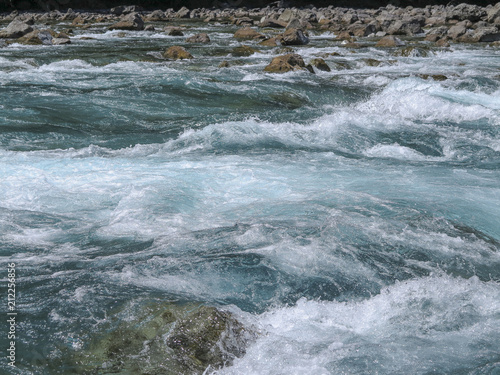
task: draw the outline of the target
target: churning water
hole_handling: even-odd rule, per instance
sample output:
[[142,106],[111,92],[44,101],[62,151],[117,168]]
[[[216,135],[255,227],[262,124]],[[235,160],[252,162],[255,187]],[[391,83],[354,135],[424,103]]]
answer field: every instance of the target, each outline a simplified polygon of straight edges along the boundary
[[[172,62],[156,58],[170,45],[183,44],[184,38],[145,32],[105,32],[97,28],[80,31],[69,46],[23,46],[15,44],[0,50],[0,248],[3,284],[7,284],[6,263],[15,261],[17,276],[17,350],[18,374],[66,374],[74,370],[53,364],[85,346],[89,337],[100,330],[113,310],[128,303],[147,300],[196,301],[229,309],[246,325],[261,332],[242,357],[216,374],[500,374],[500,50],[481,46],[454,46],[449,50],[438,50],[425,57],[396,57],[389,51],[368,46],[352,51],[332,42],[332,35],[313,36],[310,45],[294,49],[306,59],[336,52],[325,57],[333,72],[268,74],[261,70],[279,52],[265,47],[250,57],[231,57],[232,48],[238,46],[230,28],[195,24],[186,36],[207,30],[213,42],[207,45],[187,45],[195,60]],[[2,355],[0,372],[8,374],[7,360]],[[224,59],[233,64],[230,68],[217,68]],[[447,80],[432,80],[435,74],[446,76]],[[1,335],[2,352],[9,340]]]

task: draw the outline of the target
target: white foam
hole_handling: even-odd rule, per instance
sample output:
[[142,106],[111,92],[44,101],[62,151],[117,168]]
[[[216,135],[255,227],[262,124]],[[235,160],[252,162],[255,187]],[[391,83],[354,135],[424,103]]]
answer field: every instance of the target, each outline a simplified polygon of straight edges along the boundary
[[258,327],[260,334],[254,344],[249,347],[245,356],[235,361],[233,366],[211,373],[222,374],[338,374],[395,373],[416,374],[439,368],[447,373],[453,373],[465,366],[472,368],[482,363],[488,356],[487,351],[483,360],[481,353],[471,348],[475,345],[494,345],[500,338],[500,284],[493,282],[485,283],[474,277],[468,280],[443,276],[433,276],[426,278],[397,283],[382,290],[380,294],[360,302],[319,302],[300,299],[295,307],[274,309],[263,314],[254,316],[235,310],[246,323]]

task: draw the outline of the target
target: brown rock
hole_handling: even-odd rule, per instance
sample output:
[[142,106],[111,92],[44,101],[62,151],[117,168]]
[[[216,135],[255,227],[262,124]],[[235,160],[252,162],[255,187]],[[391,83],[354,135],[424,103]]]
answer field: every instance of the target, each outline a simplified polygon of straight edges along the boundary
[[288,54],[284,55],[278,56],[273,59],[270,64],[265,67],[264,71],[272,73],[283,73],[291,71],[302,70],[310,70],[306,68],[306,66],[301,56],[297,54]]
[[257,50],[251,47],[246,45],[241,45],[243,46],[235,47],[232,51],[232,55],[236,57],[241,57],[246,56],[244,57],[250,56],[255,53],[260,51]]
[[281,43],[284,45],[305,45],[309,43],[309,38],[305,36],[302,30],[298,29],[291,29],[293,28],[286,30],[282,35]]
[[321,58],[315,58],[310,61],[310,64],[320,70],[330,72],[331,70],[327,63]]
[[131,13],[123,18],[118,22],[114,24],[109,27],[109,30],[143,30],[144,28],[144,22],[142,18],[139,14],[135,13]]
[[401,40],[391,35],[390,36],[386,36],[382,38],[377,42],[376,47],[393,47],[404,46],[405,44]]
[[181,46],[172,46],[162,54],[166,58],[174,60],[185,59],[193,59],[193,56]]
[[265,36],[261,34],[255,30],[249,27],[245,27],[245,28],[240,29],[235,32],[234,37],[238,39],[265,39]]
[[278,46],[277,38],[268,38],[270,39],[266,39],[260,42],[259,45],[271,47],[275,47]]

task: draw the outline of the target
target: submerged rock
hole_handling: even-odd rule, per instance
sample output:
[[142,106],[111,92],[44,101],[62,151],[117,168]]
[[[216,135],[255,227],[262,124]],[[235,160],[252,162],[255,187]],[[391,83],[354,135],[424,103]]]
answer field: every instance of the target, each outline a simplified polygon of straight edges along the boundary
[[201,374],[208,368],[215,370],[229,364],[235,359],[244,355],[247,343],[255,339],[255,332],[244,327],[231,313],[213,307],[194,304],[178,305],[167,303],[158,303],[144,307],[132,320],[129,316],[121,317],[122,323],[105,333],[94,337],[86,348],[67,360],[79,364],[78,372],[108,374],[114,373],[147,374]]
[[286,55],[278,56],[273,59],[270,64],[265,67],[264,70],[265,72],[274,73],[283,73],[291,71],[303,70],[307,70],[314,74],[314,71],[311,65],[306,65],[303,60],[301,56],[297,54],[288,54]]
[[0,31],[0,38],[19,38],[33,31],[33,28],[28,24],[24,22],[17,20],[13,20],[7,27]]
[[162,54],[166,58],[175,60],[184,59],[193,59],[193,56],[184,48],[180,46],[172,46]]
[[255,53],[260,51],[257,50],[251,47],[246,45],[244,45],[237,47],[233,48],[232,53],[233,56],[238,57],[245,57],[250,56]]

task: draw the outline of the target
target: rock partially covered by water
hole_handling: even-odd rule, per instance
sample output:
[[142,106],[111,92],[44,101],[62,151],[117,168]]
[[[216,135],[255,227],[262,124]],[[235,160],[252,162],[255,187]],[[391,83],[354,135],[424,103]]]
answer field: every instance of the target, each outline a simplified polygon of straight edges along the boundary
[[379,47],[393,47],[404,46],[404,42],[403,42],[399,39],[398,38],[391,35],[392,36],[386,36],[382,38],[377,42],[376,46]]
[[187,38],[186,41],[188,43],[209,43],[210,41],[208,34],[204,33],[200,33]]
[[327,63],[321,58],[315,58],[310,61],[310,64],[320,70],[330,72],[331,70]]
[[184,59],[193,59],[193,56],[184,48],[180,46],[172,46],[163,53],[163,56],[166,58],[175,60]]
[[281,40],[281,44],[284,45],[305,45],[309,43],[309,39],[308,37],[304,35],[303,31],[299,29],[290,28],[285,31],[286,32],[282,34]]
[[314,74],[313,68],[309,64],[307,67],[301,56],[297,54],[287,54],[273,58],[270,64],[265,67],[264,71],[271,73],[283,73],[292,71],[303,70],[307,70]]
[[266,37],[265,36],[253,29],[249,27],[245,27],[245,28],[240,29],[235,32],[234,37],[238,39],[263,39]]
[[118,22],[114,24],[109,27],[110,30],[143,30],[144,28],[144,22],[142,18],[139,14],[135,13],[130,13]]
[[53,30],[48,29],[46,30],[35,30],[31,32],[16,40],[17,43],[29,45],[53,45],[53,40],[56,34]]
[[33,31],[33,28],[28,24],[24,22],[17,20],[13,20],[8,26],[1,31],[0,32],[0,38],[19,38]]
[[246,57],[250,56],[255,53],[259,52],[261,52],[251,47],[246,45],[241,45],[243,46],[236,47],[232,50],[231,54],[236,57]]
[[78,372],[108,374],[114,373],[141,374],[201,374],[208,368],[215,370],[229,364],[236,358],[244,355],[247,343],[255,339],[255,332],[244,327],[231,313],[209,306],[194,304],[177,305],[169,303],[156,303],[145,307],[132,318],[121,312],[118,317],[122,322],[119,326],[95,337],[86,348],[69,359],[72,363],[79,363]]

